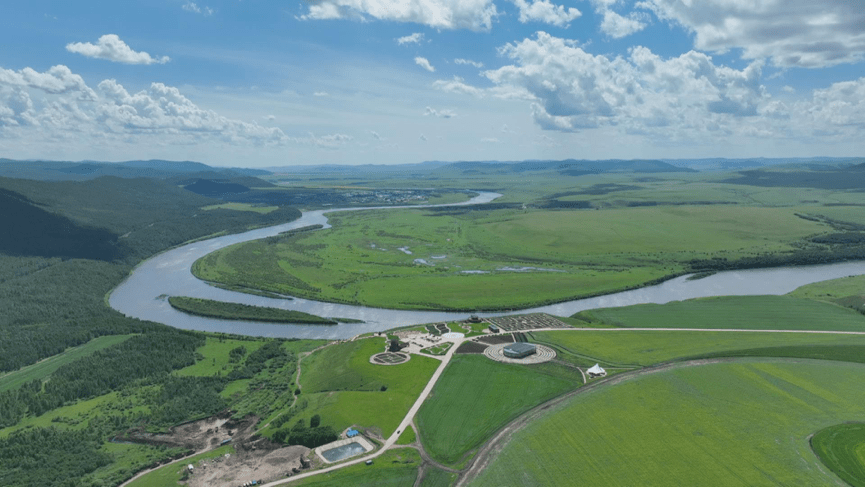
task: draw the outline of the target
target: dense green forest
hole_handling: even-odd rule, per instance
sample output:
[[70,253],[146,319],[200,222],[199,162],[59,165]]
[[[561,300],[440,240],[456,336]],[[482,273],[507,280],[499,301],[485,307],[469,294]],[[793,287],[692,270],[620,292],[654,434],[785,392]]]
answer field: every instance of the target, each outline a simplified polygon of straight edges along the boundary
[[[0,236],[0,365],[0,376],[104,335],[135,334],[132,338],[65,364],[44,379],[32,380],[0,394],[0,429],[58,408],[116,391],[120,395],[138,394],[139,409],[119,411],[90,420],[84,431],[39,427],[20,430],[0,439],[0,486],[55,485],[59,486],[116,485],[130,474],[122,469],[85,483],[84,477],[115,461],[101,446],[114,435],[133,427],[163,428],[191,419],[212,415],[228,407],[220,393],[230,379],[221,377],[177,377],[169,374],[202,359],[195,351],[204,344],[204,335],[126,317],[106,306],[105,297],[141,260],[183,242],[217,233],[228,233],[295,220],[301,212],[286,206],[264,213],[219,208],[202,210],[221,201],[203,197],[164,180],[105,177],[82,182],[51,182],[0,178],[0,211],[5,229]],[[264,361],[275,356],[273,346],[251,352],[236,375],[251,377],[263,368]]]

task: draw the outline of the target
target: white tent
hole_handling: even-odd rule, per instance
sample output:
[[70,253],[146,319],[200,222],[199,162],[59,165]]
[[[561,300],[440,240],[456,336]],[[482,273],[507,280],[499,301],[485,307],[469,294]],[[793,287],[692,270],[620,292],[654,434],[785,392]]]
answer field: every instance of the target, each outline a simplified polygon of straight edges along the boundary
[[594,377],[599,376],[604,376],[606,375],[606,371],[597,364],[595,364],[595,365],[587,370],[587,372],[590,376]]

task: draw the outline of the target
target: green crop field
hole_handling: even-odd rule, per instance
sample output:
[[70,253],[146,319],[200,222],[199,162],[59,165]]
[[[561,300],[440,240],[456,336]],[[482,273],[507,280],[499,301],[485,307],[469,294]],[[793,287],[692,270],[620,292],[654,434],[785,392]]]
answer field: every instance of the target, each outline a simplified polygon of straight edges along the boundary
[[348,485],[360,487],[401,487],[413,485],[417,477],[421,459],[419,453],[413,448],[402,448],[386,452],[374,460],[372,465],[366,465],[362,463],[295,482],[280,484],[286,487],[291,486],[318,487],[342,487]]
[[811,450],[808,439],[812,433],[839,422],[865,420],[865,390],[860,386],[865,365],[812,361],[790,363],[777,360],[765,361],[744,360],[740,362],[678,367],[625,380],[615,386],[591,388],[553,408],[518,432],[470,485],[477,486],[521,485],[533,486],[584,485],[625,486],[711,485],[716,486],[786,485],[837,485],[837,479],[819,466],[819,460]]
[[268,214],[280,208],[277,206],[261,206],[245,203],[230,202],[202,207],[202,210],[228,209],[229,210],[254,212],[261,214]]
[[332,425],[338,432],[352,425],[379,429],[385,438],[393,433],[440,363],[435,359],[414,355],[409,362],[394,366],[373,365],[368,361],[372,355],[384,351],[385,341],[379,338],[369,338],[329,346],[305,358],[302,363],[301,394],[298,399],[298,406],[291,423],[299,419],[307,422],[312,415],[319,414],[323,425]]
[[128,487],[163,487],[177,485],[183,476],[184,472],[189,464],[196,465],[202,460],[219,457],[227,453],[231,454],[235,452],[234,446],[230,445],[222,447],[194,456],[182,461],[171,465],[167,465],[145,475],[128,484]]
[[723,205],[702,206],[661,206],[593,211],[563,211],[507,209],[471,212],[451,208],[446,211],[414,210],[363,211],[328,215],[333,228],[239,244],[216,252],[197,261],[193,271],[203,279],[241,288],[259,289],[321,300],[404,309],[515,309],[630,288],[687,271],[691,260],[718,257],[732,259],[766,253],[791,252],[802,238],[825,232],[825,225],[797,217],[795,208],[771,208]]
[[421,486],[422,487],[451,487],[457,478],[457,474],[453,473],[430,466],[425,471]]
[[444,464],[456,464],[469,452],[477,447],[494,432],[521,413],[542,402],[571,389],[579,387],[582,383],[578,372],[561,372],[544,367],[513,365],[493,361],[483,356],[456,355],[435,386],[431,395],[419,410],[416,420],[419,430],[419,437],[430,456]]
[[[550,345],[567,353],[558,355],[560,359],[572,361],[578,365],[592,365],[597,362],[607,365],[646,366],[678,359],[709,355],[720,356],[731,355],[738,356],[754,349],[761,349],[762,353],[754,356],[789,356],[789,350],[795,346],[803,355],[810,349],[823,347],[840,352],[852,346],[857,351],[865,351],[865,336],[854,336],[844,335],[744,332],[662,331],[606,331],[583,330],[577,331],[552,331],[531,333],[534,342]],[[574,355],[577,360],[571,360],[570,355]]]
[[68,349],[57,355],[52,356],[34,364],[0,376],[0,392],[14,389],[31,380],[44,379],[62,366],[100,350],[125,341],[133,335],[109,335],[95,338],[80,346]]
[[705,298],[669,303],[663,305],[649,304],[587,311],[581,314],[615,326],[639,328],[678,328],[755,329],[827,330],[834,331],[865,331],[865,317],[859,313],[836,305],[788,296],[741,296]]
[[865,424],[857,423],[835,425],[820,431],[811,438],[811,445],[817,455],[829,469],[853,487],[865,487]]

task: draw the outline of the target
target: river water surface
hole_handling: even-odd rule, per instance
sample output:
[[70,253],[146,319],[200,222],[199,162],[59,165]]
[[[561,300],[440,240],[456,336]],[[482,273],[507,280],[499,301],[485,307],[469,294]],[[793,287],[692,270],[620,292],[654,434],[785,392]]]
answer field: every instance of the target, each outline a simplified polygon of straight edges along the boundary
[[[368,208],[345,208],[305,212],[300,219],[284,224],[187,244],[160,254],[140,264],[128,278],[111,293],[109,300],[111,307],[128,316],[161,323],[183,329],[270,337],[344,339],[362,333],[415,324],[466,319],[469,313],[392,310],[321,302],[303,299],[281,299],[258,296],[216,288],[192,276],[191,266],[199,258],[233,244],[273,236],[292,229],[319,224],[328,227],[325,212],[363,210]],[[805,284],[847,276],[865,274],[865,262],[850,262],[829,265],[720,272],[702,279],[689,281],[685,275],[656,285],[594,298],[582,299],[520,311],[520,313],[544,312],[560,316],[569,316],[582,310],[648,303],[664,304],[671,301],[721,295],[778,295],[785,294]],[[324,317],[354,318],[366,322],[361,324],[342,324],[330,326],[290,325],[215,319],[189,315],[176,310],[170,306],[165,296],[185,296],[300,311]],[[494,193],[481,193],[475,198],[457,205],[487,203],[501,195]],[[481,313],[480,316],[494,316],[506,313]],[[383,208],[420,208],[425,206]]]

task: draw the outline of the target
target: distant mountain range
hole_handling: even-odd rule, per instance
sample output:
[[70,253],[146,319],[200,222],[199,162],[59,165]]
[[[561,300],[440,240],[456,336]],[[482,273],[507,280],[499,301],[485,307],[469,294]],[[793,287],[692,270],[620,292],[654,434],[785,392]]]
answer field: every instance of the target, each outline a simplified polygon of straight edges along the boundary
[[87,180],[105,176],[112,176],[124,178],[136,178],[140,177],[160,179],[169,179],[184,175],[197,174],[201,177],[221,178],[225,179],[239,176],[258,176],[272,174],[268,171],[260,169],[238,168],[217,168],[202,163],[190,161],[142,160],[111,163],[113,162],[83,161],[74,162],[33,160],[27,161],[0,159],[0,176],[16,178],[54,181],[71,180]]
[[752,169],[781,165],[797,165],[804,169],[819,170],[828,166],[849,165],[865,162],[865,158],[846,158],[814,157],[810,158],[749,158],[737,159],[715,158],[693,159],[584,160],[568,159],[564,160],[486,161],[429,161],[413,164],[377,165],[336,165],[290,166],[259,168],[223,168],[192,161],[136,160],[123,162],[14,160],[0,158],[0,176],[25,179],[57,181],[67,180],[78,181],[107,176],[126,178],[142,177],[168,180],[187,185],[198,179],[224,181],[260,187],[269,185],[262,180],[239,181],[240,178],[263,176],[273,174],[318,174],[331,177],[343,177],[349,174],[394,173],[428,174],[442,172],[458,172],[462,174],[504,174],[534,171],[556,171],[565,176],[617,172],[653,173],[658,172],[729,171]]

